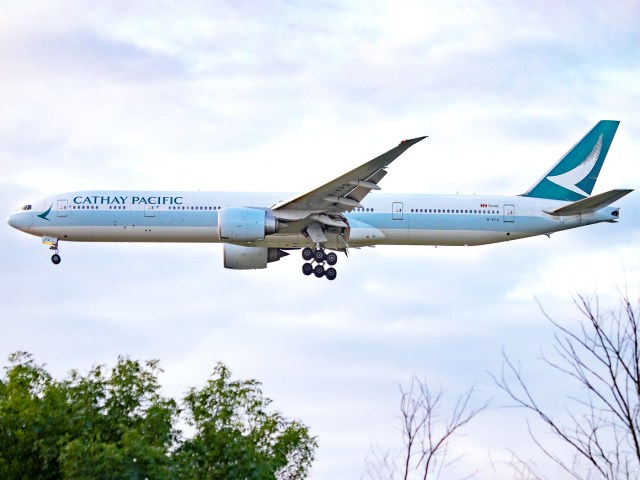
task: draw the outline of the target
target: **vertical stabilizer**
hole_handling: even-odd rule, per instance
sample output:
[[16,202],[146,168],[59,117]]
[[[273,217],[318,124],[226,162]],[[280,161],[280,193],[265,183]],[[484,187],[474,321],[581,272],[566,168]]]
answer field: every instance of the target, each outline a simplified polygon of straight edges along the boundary
[[620,121],[602,120],[571,149],[535,184],[523,196],[569,201],[577,201],[590,196]]

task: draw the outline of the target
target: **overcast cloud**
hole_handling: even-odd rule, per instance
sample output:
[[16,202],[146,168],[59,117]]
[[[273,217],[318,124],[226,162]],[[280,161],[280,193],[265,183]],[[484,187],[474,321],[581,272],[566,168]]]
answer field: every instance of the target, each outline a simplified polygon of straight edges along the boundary
[[[595,190],[640,186],[640,119],[640,4],[636,2],[408,2],[89,2],[32,0],[4,4],[0,25],[0,198],[5,214],[39,196],[79,189],[152,189],[304,192],[384,152],[406,137],[430,135],[395,162],[381,185],[386,192],[521,194],[601,118],[622,121]],[[302,277],[297,254],[258,272],[223,270],[221,245],[61,244],[62,265],[54,267],[39,240],[4,226],[0,234],[5,253],[0,270],[0,358],[16,350],[28,350],[58,376],[102,362],[112,366],[119,354],[162,360],[165,393],[178,397],[191,386],[203,384],[217,361],[224,361],[237,377],[259,379],[278,410],[309,425],[320,445],[312,479],[360,478],[371,443],[388,449],[402,444],[397,425],[398,387],[414,374],[447,391],[449,400],[475,383],[478,403],[494,398],[491,405],[455,444],[461,473],[478,470],[477,478],[512,478],[506,446],[528,457],[538,455],[527,435],[525,412],[500,408],[505,404],[487,372],[499,373],[502,349],[518,360],[538,391],[562,391],[562,383],[545,373],[536,357],[551,349],[553,332],[535,301],[569,324],[578,318],[570,295],[598,290],[603,303],[616,301],[616,287],[627,285],[633,297],[640,291],[640,210],[636,192],[621,200],[621,221],[507,244],[468,248],[390,247],[356,250],[339,262],[339,276],[335,283]],[[561,413],[563,396],[549,402]]]

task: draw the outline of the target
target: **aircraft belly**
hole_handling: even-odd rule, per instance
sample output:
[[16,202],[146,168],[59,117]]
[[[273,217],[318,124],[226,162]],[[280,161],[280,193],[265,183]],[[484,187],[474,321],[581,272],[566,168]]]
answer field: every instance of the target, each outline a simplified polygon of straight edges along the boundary
[[357,227],[353,227],[351,228],[348,242],[350,247],[356,247],[372,245],[384,243],[385,235],[381,230],[372,226],[359,222]]
[[294,234],[273,234],[267,236],[262,240],[247,243],[245,244],[258,247],[279,248],[295,248],[312,247],[313,243],[309,238],[299,233]]
[[219,242],[217,228],[213,227],[161,226],[156,227],[148,226],[67,226],[55,228],[33,228],[31,233],[38,236],[52,236],[62,241],[97,242],[209,242]]
[[[242,245],[273,248],[296,248],[313,247],[314,243],[309,237],[301,233],[295,234],[274,234],[266,236],[263,240],[243,243]],[[342,249],[347,246],[344,241],[342,236],[331,232],[326,231],[325,234],[328,240],[322,243],[326,248],[336,250]]]
[[500,242],[518,238],[514,234],[508,235],[504,232],[500,231],[460,230],[412,230],[408,232],[399,232],[395,230],[384,230],[385,237],[382,244],[393,245],[423,245],[446,246],[467,246],[480,245]]

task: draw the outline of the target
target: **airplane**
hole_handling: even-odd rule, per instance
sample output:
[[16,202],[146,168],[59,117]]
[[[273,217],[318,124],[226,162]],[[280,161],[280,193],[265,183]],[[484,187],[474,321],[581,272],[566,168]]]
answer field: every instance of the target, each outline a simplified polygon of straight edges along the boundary
[[59,244],[63,241],[98,242],[200,242],[223,243],[223,264],[228,269],[261,269],[289,254],[291,250],[302,250],[303,275],[335,280],[338,252],[348,253],[351,248],[380,245],[472,246],[515,240],[603,222],[617,223],[620,208],[609,206],[634,190],[616,189],[590,196],[620,121],[601,120],[525,193],[515,196],[473,195],[375,194],[390,164],[409,148],[427,137],[404,140],[394,148],[313,190],[286,200],[277,193],[134,191],[79,191],[52,195],[24,206],[8,217],[8,225],[40,238],[54,252],[50,260],[56,265],[60,263]]

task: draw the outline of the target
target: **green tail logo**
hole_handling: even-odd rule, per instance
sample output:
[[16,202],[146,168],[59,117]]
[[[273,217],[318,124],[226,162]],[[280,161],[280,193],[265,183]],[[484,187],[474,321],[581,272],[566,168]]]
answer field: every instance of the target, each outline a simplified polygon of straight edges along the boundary
[[567,201],[577,201],[590,196],[592,192],[602,166],[617,129],[619,121],[601,121],[545,174],[524,196]]
[[52,204],[46,211],[42,213],[37,215],[38,217],[48,221],[51,221],[47,217],[51,211],[52,207]]

